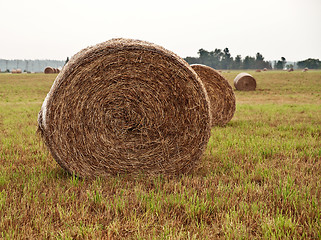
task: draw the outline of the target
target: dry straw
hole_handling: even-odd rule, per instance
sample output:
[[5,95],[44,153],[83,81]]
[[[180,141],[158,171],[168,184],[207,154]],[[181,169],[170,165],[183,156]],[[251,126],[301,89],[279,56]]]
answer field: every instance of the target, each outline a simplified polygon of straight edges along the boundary
[[253,76],[247,73],[243,72],[244,73],[240,73],[235,77],[234,81],[234,85],[237,90],[244,91],[254,91],[256,88],[256,81]]
[[44,102],[38,117],[39,130],[54,159],[66,170],[79,176],[104,176],[121,173],[136,174],[142,172],[146,174],[176,174],[189,172],[199,161],[206,147],[210,134],[210,124],[211,120],[209,102],[205,88],[197,75],[187,63],[175,54],[159,46],[143,41],[127,39],[113,39],[106,42],[84,49],[71,58],[58,75]]
[[50,74],[55,73],[55,72],[54,68],[48,66],[48,67],[45,68],[44,71],[45,74]]
[[224,125],[228,123],[232,118],[235,112],[235,96],[232,88],[226,79],[218,72],[212,68],[207,66],[198,64],[190,65],[198,75],[202,81],[207,91],[210,101],[212,120],[212,126],[220,125]]

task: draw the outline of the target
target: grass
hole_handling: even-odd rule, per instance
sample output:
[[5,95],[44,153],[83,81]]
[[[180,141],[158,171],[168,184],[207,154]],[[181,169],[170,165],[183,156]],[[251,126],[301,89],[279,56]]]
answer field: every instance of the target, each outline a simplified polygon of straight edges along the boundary
[[[122,175],[108,178],[82,179],[69,175],[58,166],[35,133],[37,126],[37,115],[41,105],[56,75],[34,74],[0,74],[0,239],[261,239],[321,239],[321,71],[291,72],[270,71],[258,73],[250,72],[257,79],[258,89],[254,92],[242,92],[236,91],[237,109],[234,117],[226,127],[214,127],[208,146],[199,168],[192,173],[174,178],[163,176],[150,177],[138,176],[134,178]],[[232,71],[223,74],[231,83],[238,72]]]

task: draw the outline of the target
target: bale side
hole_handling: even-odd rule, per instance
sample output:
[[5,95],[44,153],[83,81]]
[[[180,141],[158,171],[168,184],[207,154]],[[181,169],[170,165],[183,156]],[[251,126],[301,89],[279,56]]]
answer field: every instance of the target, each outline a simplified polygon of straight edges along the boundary
[[198,75],[202,81],[205,87],[210,100],[210,104],[212,119],[211,126],[222,125],[220,126],[227,124],[232,118],[235,112],[235,96],[232,88],[226,79],[218,72],[214,69],[210,67],[204,65],[196,64],[190,65]]
[[209,100],[205,89],[200,79],[187,63],[175,54],[159,46],[143,41],[127,39],[112,39],[112,40],[84,49],[71,58],[57,77],[43,104],[38,120],[41,133],[46,144],[56,161],[69,172],[82,176],[105,176],[122,173],[135,174],[142,172],[149,174],[178,174],[188,172],[198,163],[206,147],[210,134],[210,120]]

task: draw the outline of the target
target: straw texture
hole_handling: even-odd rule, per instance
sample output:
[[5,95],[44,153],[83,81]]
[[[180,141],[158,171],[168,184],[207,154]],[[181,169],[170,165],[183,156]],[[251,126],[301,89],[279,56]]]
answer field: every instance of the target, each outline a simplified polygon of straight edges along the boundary
[[39,129],[46,144],[55,160],[66,170],[79,176],[104,176],[121,173],[136,174],[140,172],[147,174],[176,174],[188,172],[197,164],[205,149],[210,135],[210,125],[211,119],[209,101],[205,88],[197,75],[187,63],[175,54],[157,45],[143,41],[128,39],[113,39],[106,42],[84,49],[70,59],[58,75],[41,108],[38,118]]
[[254,91],[256,88],[256,81],[253,76],[249,74],[244,72],[237,75],[234,80],[234,85],[237,90],[244,91]]
[[234,92],[232,88],[228,82],[219,72],[212,68],[204,65],[196,64],[190,65],[198,75],[202,81],[206,89],[210,102],[212,119],[211,126],[221,125],[220,126],[227,124],[232,118],[235,112],[235,97]]

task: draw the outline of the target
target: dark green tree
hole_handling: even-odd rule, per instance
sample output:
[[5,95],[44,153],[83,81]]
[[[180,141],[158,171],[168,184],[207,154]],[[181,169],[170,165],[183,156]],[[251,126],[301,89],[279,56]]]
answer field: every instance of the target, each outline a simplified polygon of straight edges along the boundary
[[222,59],[221,61],[221,65],[222,69],[231,69],[233,60],[233,58],[232,58],[228,48],[225,48],[223,51]]
[[314,59],[310,58],[305,60],[297,62],[298,67],[304,69],[302,68],[317,69],[321,69],[321,61],[318,59]]
[[254,57],[246,56],[244,60],[243,61],[243,69],[255,69],[255,59]]
[[263,69],[265,66],[265,64],[263,55],[258,52],[256,55],[255,62],[255,67],[258,69]]
[[65,66],[69,61],[69,58],[68,56],[65,62]]
[[242,65],[242,60],[241,55],[237,55],[234,60],[233,68],[236,69],[241,69]]

